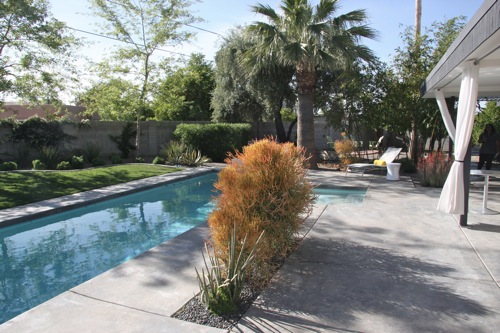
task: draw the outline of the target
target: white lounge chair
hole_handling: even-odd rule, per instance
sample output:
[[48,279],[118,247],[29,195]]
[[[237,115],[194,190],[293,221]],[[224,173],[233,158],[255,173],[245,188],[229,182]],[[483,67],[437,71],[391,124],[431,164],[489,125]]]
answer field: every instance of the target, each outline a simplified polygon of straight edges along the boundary
[[402,150],[402,148],[389,147],[379,159],[374,161],[374,163],[358,163],[350,164],[347,166],[345,175],[347,175],[347,172],[362,171],[362,176],[364,176],[364,173],[371,170],[377,170],[386,169],[386,165],[394,161]]

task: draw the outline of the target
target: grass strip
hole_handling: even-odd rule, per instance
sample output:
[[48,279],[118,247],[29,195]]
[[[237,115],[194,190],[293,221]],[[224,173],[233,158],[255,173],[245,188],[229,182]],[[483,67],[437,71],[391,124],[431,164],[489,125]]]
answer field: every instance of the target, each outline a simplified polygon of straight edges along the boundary
[[181,170],[177,168],[168,168],[164,166],[144,164],[133,164],[129,165],[121,165],[90,169],[67,171],[47,171],[25,172],[0,172],[0,209],[4,209],[53,198],[126,182],[130,181],[169,173]]

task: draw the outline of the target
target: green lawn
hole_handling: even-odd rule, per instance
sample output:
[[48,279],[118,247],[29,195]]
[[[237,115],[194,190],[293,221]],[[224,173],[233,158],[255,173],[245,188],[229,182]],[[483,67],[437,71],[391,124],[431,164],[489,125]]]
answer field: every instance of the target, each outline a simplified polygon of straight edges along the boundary
[[181,170],[176,168],[168,168],[164,166],[141,164],[135,164],[131,165],[122,165],[99,168],[74,171],[55,171],[45,172],[41,171],[33,172],[0,172],[0,209],[8,208],[61,196],[80,192],[149,177],[170,173]]

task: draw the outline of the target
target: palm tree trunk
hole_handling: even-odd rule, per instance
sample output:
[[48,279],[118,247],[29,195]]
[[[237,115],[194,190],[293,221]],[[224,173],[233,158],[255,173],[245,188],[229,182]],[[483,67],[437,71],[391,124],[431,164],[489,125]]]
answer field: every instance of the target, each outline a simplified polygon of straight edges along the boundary
[[312,169],[318,169],[315,141],[314,126],[314,106],[313,102],[314,94],[315,74],[314,66],[306,63],[300,63],[296,69],[296,76],[298,91],[297,133],[297,145],[305,149],[305,153],[309,160],[309,167]]
[[[417,123],[415,119],[413,119],[411,124],[410,147],[410,157],[416,166],[418,163],[418,132]],[[421,32],[421,22],[422,8],[422,4],[421,0],[415,0],[415,39],[417,42],[417,47],[421,48],[419,40]]]
[[420,35],[421,31],[421,24],[422,8],[422,4],[421,0],[416,0],[415,5],[415,34],[418,35],[416,34]]
[[306,91],[298,94],[298,109],[297,132],[297,145],[304,148],[307,157],[309,157],[309,167],[312,169],[318,169],[315,143],[314,124],[313,101],[313,91]]

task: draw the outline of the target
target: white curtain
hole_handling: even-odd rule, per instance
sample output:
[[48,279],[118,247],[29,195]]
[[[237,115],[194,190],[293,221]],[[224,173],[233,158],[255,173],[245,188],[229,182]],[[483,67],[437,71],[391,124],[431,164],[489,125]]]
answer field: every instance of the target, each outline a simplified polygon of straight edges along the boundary
[[455,126],[452,119],[443,93],[441,90],[437,90],[435,93],[436,100],[439,108],[446,128],[452,141],[455,142]]
[[464,169],[464,159],[467,151],[471,136],[474,122],[475,110],[478,92],[478,83],[479,65],[474,63],[474,61],[468,61],[462,72],[462,77],[459,98],[457,117],[457,123],[455,137],[455,150],[454,154],[455,160],[452,166],[442,191],[437,210],[452,214],[464,214],[464,179],[463,175]]

